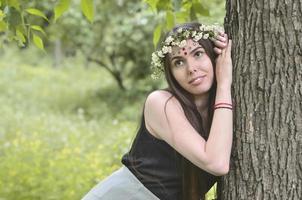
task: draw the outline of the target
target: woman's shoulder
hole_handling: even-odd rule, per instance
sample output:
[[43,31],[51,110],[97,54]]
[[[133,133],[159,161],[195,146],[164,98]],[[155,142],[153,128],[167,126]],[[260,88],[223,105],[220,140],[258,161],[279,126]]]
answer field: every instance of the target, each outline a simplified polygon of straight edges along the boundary
[[175,105],[179,106],[180,104],[176,97],[168,90],[156,90],[152,92],[147,96],[147,97],[145,106],[147,110],[151,109],[154,111],[159,108],[161,110],[163,109],[161,108],[166,108],[168,104],[169,105]]
[[147,99],[148,100],[153,99],[151,100],[160,99],[165,99],[173,97],[173,95],[169,90],[165,89],[160,89],[162,90],[158,90],[152,91],[152,92],[148,94]]
[[169,130],[169,124],[168,119],[172,119],[174,117],[181,115],[183,115],[183,111],[181,106],[179,102],[171,92],[167,90],[157,90],[152,92],[148,95],[148,96],[146,100],[144,112],[146,128],[152,135],[159,139],[160,139],[164,140],[165,136],[163,135],[168,134]]

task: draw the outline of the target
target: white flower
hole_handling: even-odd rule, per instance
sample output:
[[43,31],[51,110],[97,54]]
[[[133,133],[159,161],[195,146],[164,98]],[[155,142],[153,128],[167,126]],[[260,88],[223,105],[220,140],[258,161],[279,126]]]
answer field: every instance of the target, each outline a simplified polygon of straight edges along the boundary
[[165,41],[166,44],[169,44],[175,39],[171,36],[169,36]]
[[180,42],[178,41],[174,41],[170,44],[173,46],[179,46],[180,44]]
[[172,51],[172,50],[171,46],[163,46],[162,50],[163,54],[171,53]]
[[184,32],[184,36],[187,38],[190,36],[190,32],[187,30]]
[[161,50],[157,52],[157,53],[159,57],[164,58],[165,57],[162,51]]
[[187,45],[187,41],[186,40],[182,40],[179,45],[179,47],[183,48],[184,47]]
[[184,29],[180,28],[176,31],[179,33],[181,33],[183,30]]
[[194,38],[196,34],[196,31],[192,31],[192,37]]
[[199,28],[202,32],[203,31],[206,29],[206,26],[202,24]]
[[192,39],[196,42],[198,41],[203,37],[203,33],[199,33]]
[[155,63],[156,68],[157,67],[161,67],[162,64],[161,61],[159,61]]
[[160,60],[160,59],[156,53],[154,53],[156,52],[152,53],[152,61],[156,62]]
[[156,58],[157,56],[156,52],[153,52],[152,55],[152,59]]

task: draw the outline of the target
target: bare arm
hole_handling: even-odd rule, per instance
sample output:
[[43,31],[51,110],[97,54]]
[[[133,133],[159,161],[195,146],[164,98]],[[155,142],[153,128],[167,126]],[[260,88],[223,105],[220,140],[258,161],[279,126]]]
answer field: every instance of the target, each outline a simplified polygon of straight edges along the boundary
[[[206,151],[210,157],[219,160],[218,164],[214,162],[216,164],[210,168],[218,167],[219,168],[224,170],[222,171],[228,172],[229,168],[229,163],[231,151],[233,132],[233,114],[231,110],[227,109],[215,109],[213,119],[210,132],[209,137],[206,144]],[[218,57],[216,61],[216,68],[217,88],[216,95],[215,104],[223,102],[226,103],[232,103],[231,91],[232,75],[231,47],[231,40],[226,49],[222,49],[221,53]],[[217,169],[213,169],[216,171]]]

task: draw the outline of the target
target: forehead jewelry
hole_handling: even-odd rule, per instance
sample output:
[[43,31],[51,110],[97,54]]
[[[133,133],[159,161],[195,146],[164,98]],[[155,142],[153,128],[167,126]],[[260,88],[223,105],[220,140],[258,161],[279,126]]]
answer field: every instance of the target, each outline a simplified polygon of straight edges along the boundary
[[184,53],[184,55],[187,55],[187,52],[184,46],[182,49],[182,50]]

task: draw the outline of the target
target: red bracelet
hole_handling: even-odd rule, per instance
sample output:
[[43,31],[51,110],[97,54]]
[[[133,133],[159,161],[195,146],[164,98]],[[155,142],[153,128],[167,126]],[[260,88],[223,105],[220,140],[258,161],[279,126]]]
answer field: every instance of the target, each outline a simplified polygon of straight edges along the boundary
[[223,108],[224,109],[234,110],[233,109],[232,107],[218,106],[213,108],[215,109],[214,110]]
[[213,106],[216,107],[220,105],[225,105],[233,107],[233,104],[227,103],[218,103]]

